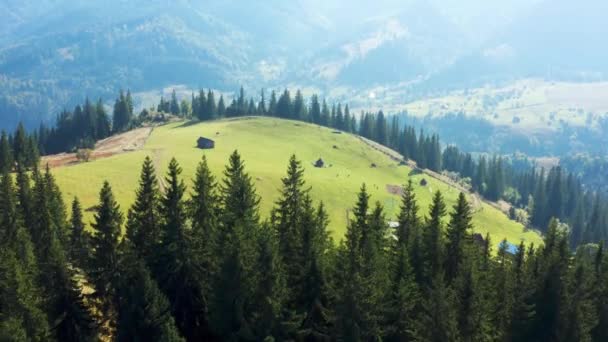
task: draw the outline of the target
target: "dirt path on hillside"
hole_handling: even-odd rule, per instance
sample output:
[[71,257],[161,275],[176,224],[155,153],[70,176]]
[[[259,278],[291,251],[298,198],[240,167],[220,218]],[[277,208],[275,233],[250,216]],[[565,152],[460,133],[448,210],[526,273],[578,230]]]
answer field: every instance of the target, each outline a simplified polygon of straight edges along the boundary
[[[373,149],[387,156],[394,161],[401,163],[405,161],[406,165],[415,170],[423,173],[440,181],[445,183],[454,188],[462,192],[470,195],[472,208],[474,212],[483,210],[482,201],[497,208],[502,211],[502,207],[495,203],[480,199],[476,193],[472,192],[445,176],[439,173],[426,169],[419,168],[415,162],[411,160],[404,160],[404,157],[396,151],[393,150],[376,142],[360,136],[355,136],[360,140]],[[387,184],[387,192],[394,194],[400,194],[402,191],[399,186],[391,185]]]
[[[119,154],[138,150],[142,148],[153,131],[154,127],[143,127],[120,134],[115,135],[99,141],[95,144],[95,148],[91,152],[89,161],[105,158]],[[47,165],[52,168],[75,164],[80,162],[75,153],[62,153],[58,154],[41,157],[41,165],[45,166]]]
[[162,194],[164,194],[167,187],[165,181],[164,175],[161,169],[160,158],[160,153],[163,149],[153,149],[152,152],[153,153],[152,158],[153,163],[156,173],[160,190]]

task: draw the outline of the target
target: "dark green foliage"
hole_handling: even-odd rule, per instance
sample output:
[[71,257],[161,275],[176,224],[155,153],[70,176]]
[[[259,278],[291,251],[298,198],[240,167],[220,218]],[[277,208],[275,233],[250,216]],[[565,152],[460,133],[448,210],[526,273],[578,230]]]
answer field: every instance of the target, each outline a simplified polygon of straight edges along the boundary
[[445,271],[448,282],[452,281],[460,271],[460,266],[465,256],[465,249],[470,241],[469,240],[469,231],[472,227],[472,214],[471,209],[466,199],[465,195],[461,192],[452,213],[450,213],[451,219],[447,227],[446,234],[447,243],[446,248],[446,256]]
[[282,313],[288,293],[285,282],[283,270],[281,268],[281,259],[279,255],[276,240],[270,227],[263,227],[260,232],[257,243],[257,259],[255,264],[256,276],[256,287],[253,294],[251,320],[252,332],[256,340],[263,340],[267,337],[273,337],[277,339],[285,338],[285,328],[282,323]]
[[112,125],[112,133],[119,133],[125,131],[129,126],[131,122],[133,115],[133,104],[131,98],[130,92],[125,96],[123,91],[121,91],[118,98],[116,100],[114,106]]
[[359,192],[357,202],[353,210],[354,217],[349,224],[344,242],[341,246],[339,262],[344,262],[338,275],[340,288],[338,296],[338,305],[336,309],[339,318],[340,336],[346,340],[368,340],[379,339],[383,334],[381,323],[383,311],[381,304],[383,300],[382,296],[388,284],[384,248],[386,244],[384,232],[386,228],[382,211],[382,207],[378,204],[370,214],[369,205],[369,196],[364,184]]
[[250,176],[246,173],[239,154],[236,150],[231,156],[224,172],[224,177],[220,190],[220,197],[221,209],[223,213],[218,234],[219,266],[213,285],[213,297],[210,304],[212,326],[217,334],[224,338],[253,338],[249,317],[245,315],[249,312],[244,308],[251,303],[255,283],[252,271],[256,258],[255,243],[258,227],[259,216],[258,209],[260,199],[257,195]]
[[134,248],[148,265],[153,265],[153,260],[154,252],[161,239],[160,193],[159,186],[152,159],[147,155],[143,163],[140,175],[139,183],[139,187],[136,191],[136,196],[135,201],[129,211],[127,216],[126,233],[126,238],[130,240]]
[[87,262],[90,258],[90,242],[91,236],[85,229],[85,225],[83,221],[81,205],[77,197],[72,202],[71,226],[70,245],[69,244],[70,252],[70,256],[74,264],[82,269],[86,269]]
[[110,186],[108,182],[104,182],[103,186],[100,192],[99,201],[92,225],[94,233],[91,239],[92,254],[89,264],[88,274],[91,282],[95,289],[95,294],[102,304],[101,310],[108,315],[112,315],[114,311],[115,297],[115,290],[119,275],[119,251],[118,249],[123,219],[119,206],[114,197]]
[[170,113],[177,116],[178,115],[180,114],[180,107],[176,94],[175,90],[173,90],[171,95],[170,108]]
[[192,236],[192,232],[188,229],[186,219],[186,206],[183,198],[186,188],[180,177],[182,170],[175,159],[171,159],[168,172],[165,181],[167,187],[161,201],[162,222],[161,243],[156,247],[155,276],[161,289],[165,294],[171,304],[171,310],[181,333],[187,340],[198,340],[206,338],[209,334],[207,304],[207,295],[203,288],[203,276],[202,271],[197,263],[196,246]]
[[390,281],[391,281],[387,297],[386,328],[385,334],[390,340],[397,341],[412,341],[419,338],[422,327],[417,326],[420,311],[422,307],[422,297],[411,265],[406,243],[397,240],[391,256]]
[[[499,157],[479,158],[479,162],[449,146],[437,162],[438,137],[415,132],[411,127],[400,130],[394,118],[387,127],[387,144],[396,144],[402,153],[415,157],[426,167],[458,168],[460,174],[472,176],[474,186],[485,196],[507,197],[529,207],[538,222],[548,221],[544,244],[538,249],[521,244],[513,255],[504,240],[494,256],[490,237],[471,239],[471,208],[461,193],[445,225],[446,206],[440,192],[435,192],[427,217],[421,221],[411,180],[404,189],[396,230],[389,230],[382,204],[371,205],[368,192],[363,186],[352,211],[344,240],[336,250],[327,234],[328,217],[322,204],[316,207],[305,184],[301,163],[292,155],[278,200],[268,222],[260,224],[259,197],[237,151],[231,155],[219,188],[204,157],[198,166],[190,200],[185,200],[186,187],[180,177],[181,167],[172,159],[162,195],[150,157],[144,161],[135,203],[130,209],[125,239],[120,243],[122,216],[107,182],[101,190],[91,237],[85,232],[80,205],[75,199],[70,220],[55,180],[48,169],[43,175],[34,167],[32,188],[24,164],[15,164],[17,189],[13,186],[13,177],[6,174],[0,179],[0,340],[85,341],[111,337],[120,341],[256,340],[525,341],[606,341],[608,258],[602,245],[581,245],[573,255],[568,247],[605,237],[605,207],[602,196],[578,191],[579,183],[556,167],[547,174],[528,171],[518,176],[507,159]],[[284,92],[282,105],[289,103],[289,116],[329,123],[338,129],[351,130],[352,117],[345,106],[335,105],[331,111],[325,102],[303,118],[297,94],[293,103]],[[252,106],[241,91],[230,111],[231,115],[258,112],[263,105]],[[359,130],[376,139],[378,117],[363,113]],[[573,218],[570,233],[554,217]],[[93,106],[88,102],[79,111],[91,117]],[[83,296],[82,285],[94,289],[94,297]],[[203,91],[193,102],[213,97]]]
[[441,342],[452,341],[460,341],[458,329],[458,317],[456,311],[457,306],[455,300],[453,292],[446,284],[441,275],[435,275],[431,282],[429,287],[426,292],[420,319],[420,329],[421,339],[425,341]]
[[38,265],[29,233],[22,224],[16,206],[16,198],[11,176],[4,172],[0,180],[0,337],[4,340],[21,340],[44,341],[50,333],[39,280]]
[[[309,200],[308,193],[308,189],[304,189],[303,170],[301,162],[296,159],[294,154],[290,158],[286,177],[282,179],[283,187],[279,198],[273,211],[272,216],[273,225],[278,238],[278,248],[280,257],[284,265],[287,277],[287,283],[290,291],[291,297],[290,305],[292,309],[302,309],[302,304],[298,297],[301,290],[299,287],[302,282],[302,278],[306,260],[303,259],[303,252],[302,237],[305,229],[310,229],[310,226],[314,224],[314,216],[310,203],[305,203]],[[315,247],[307,246],[309,248]]]
[[7,134],[3,131],[0,138],[0,171],[3,175],[6,172],[10,172],[13,168],[13,156],[9,142]]
[[[442,220],[446,213],[446,209],[444,201],[440,191],[436,191],[433,197],[432,203],[429,210],[429,216],[426,220],[425,227],[422,233],[422,239],[423,261],[424,269],[423,276],[428,284],[439,274],[441,273],[444,253],[443,244],[443,225]],[[442,278],[440,282],[445,282]]]
[[243,226],[254,225],[259,221],[259,216],[258,209],[260,200],[256,193],[250,176],[244,170],[244,164],[238,152],[234,151],[229,158],[229,162],[224,172],[224,179],[220,188],[222,208],[224,212],[222,223],[225,230],[238,224]]
[[[199,266],[204,274],[213,274],[217,271],[218,263],[217,253],[219,252],[217,246],[217,237],[219,226],[219,206],[215,178],[211,173],[208,166],[206,157],[203,155],[202,161],[198,164],[193,186],[193,191],[189,205],[189,214],[192,224],[192,234],[194,242],[195,254]],[[202,284],[205,293],[210,293],[211,289],[211,279],[208,277],[203,277]]]
[[170,303],[158,287],[147,268],[145,261],[138,257],[131,244],[127,243],[123,246],[125,253],[120,265],[121,277],[117,286],[117,298],[118,306],[116,340],[121,341],[184,341],[180,336],[171,313]]

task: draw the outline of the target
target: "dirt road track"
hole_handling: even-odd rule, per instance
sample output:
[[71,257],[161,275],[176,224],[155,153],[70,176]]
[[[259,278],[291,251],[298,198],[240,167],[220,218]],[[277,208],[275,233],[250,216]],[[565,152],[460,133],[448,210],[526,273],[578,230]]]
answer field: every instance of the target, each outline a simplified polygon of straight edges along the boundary
[[[94,149],[91,151],[90,160],[95,160],[109,157],[114,155],[138,150],[142,148],[153,131],[153,127],[142,127],[120,134],[112,136],[97,142]],[[75,164],[79,162],[75,153],[63,153],[59,154],[41,157],[41,166],[47,165],[52,168]]]

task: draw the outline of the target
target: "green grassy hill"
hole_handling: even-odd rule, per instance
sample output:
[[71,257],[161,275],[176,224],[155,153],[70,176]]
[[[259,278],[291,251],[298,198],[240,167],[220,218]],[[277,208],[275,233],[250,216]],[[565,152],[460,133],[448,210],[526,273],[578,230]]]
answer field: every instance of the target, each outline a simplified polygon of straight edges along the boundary
[[[389,192],[387,187],[404,185],[409,178],[413,179],[422,213],[427,213],[433,191],[441,190],[451,210],[459,191],[425,174],[415,174],[408,166],[402,166],[350,134],[337,134],[330,129],[305,123],[271,118],[242,118],[194,124],[175,123],[155,128],[143,149],[85,163],[57,168],[53,171],[66,199],[78,196],[86,209],[96,204],[98,192],[104,179],[109,180],[124,213],[132,203],[142,161],[147,154],[154,159],[159,174],[164,174],[170,159],[175,156],[183,169],[183,174],[186,184],[190,185],[197,164],[205,153],[216,177],[220,178],[230,153],[237,149],[245,160],[247,170],[255,182],[258,194],[262,197],[261,207],[262,215],[267,216],[278,194],[280,179],[284,176],[290,155],[295,153],[305,167],[305,178],[315,201],[324,201],[330,214],[330,229],[335,239],[340,239],[345,231],[348,212],[356,200],[356,194],[362,183],[366,183],[374,201],[380,201],[386,208],[388,219],[394,219],[399,209],[400,197]],[[502,212],[484,203],[479,203],[474,216],[475,230],[483,234],[489,231],[495,244],[505,237],[514,244],[522,240],[538,243],[541,239],[535,232],[524,232],[522,225],[508,219]],[[215,148],[211,150],[196,149],[196,140],[200,135],[215,140]],[[321,157],[327,165],[323,168],[314,168],[313,163]],[[423,177],[429,182],[425,187],[418,184]],[[89,211],[86,215],[87,221],[93,217]]]

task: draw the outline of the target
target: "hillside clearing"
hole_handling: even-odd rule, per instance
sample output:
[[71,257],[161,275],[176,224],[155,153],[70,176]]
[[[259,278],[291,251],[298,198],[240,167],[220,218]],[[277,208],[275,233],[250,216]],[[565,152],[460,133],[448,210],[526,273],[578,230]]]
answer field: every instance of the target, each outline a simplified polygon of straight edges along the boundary
[[[441,190],[449,207],[454,204],[460,190],[426,174],[412,171],[412,167],[398,163],[387,155],[362,142],[358,137],[350,134],[333,134],[331,129],[314,125],[272,118],[255,118],[224,120],[194,124],[186,123],[174,123],[155,128],[142,148],[133,152],[116,154],[93,162],[70,165],[55,169],[54,173],[61,188],[68,199],[78,195],[85,209],[95,205],[102,182],[107,178],[124,213],[132,203],[142,161],[147,154],[152,157],[160,175],[163,176],[171,158],[175,157],[183,169],[183,178],[189,187],[203,153],[207,156],[212,172],[220,179],[229,155],[235,149],[239,151],[262,199],[261,214],[266,218],[277,197],[290,155],[295,153],[305,167],[305,178],[315,201],[323,201],[330,214],[330,229],[334,239],[341,239],[346,229],[347,217],[356,199],[356,195],[362,183],[366,184],[374,202],[378,201],[385,207],[388,220],[394,220],[399,209],[400,197],[387,191],[387,185],[402,185],[412,178],[422,214],[426,213],[434,191]],[[482,203],[474,215],[475,230],[483,234],[490,233],[496,245],[503,237],[516,244],[521,240],[538,243],[541,239],[535,232],[525,232],[522,225],[510,220],[500,211],[486,203]],[[215,149],[203,150],[196,148],[196,139],[201,136],[211,138],[215,141]],[[324,160],[326,168],[313,168],[314,162],[320,158]],[[419,184],[423,177],[428,181],[427,187]],[[92,214],[88,211],[85,218],[90,221]]]

